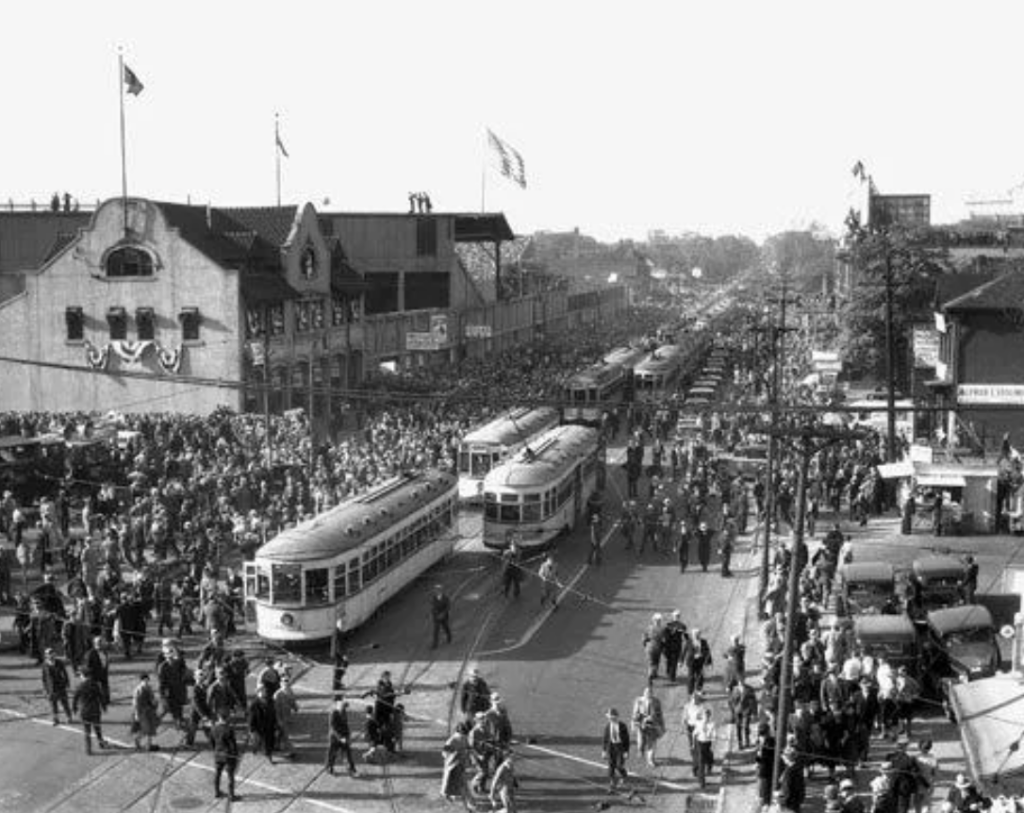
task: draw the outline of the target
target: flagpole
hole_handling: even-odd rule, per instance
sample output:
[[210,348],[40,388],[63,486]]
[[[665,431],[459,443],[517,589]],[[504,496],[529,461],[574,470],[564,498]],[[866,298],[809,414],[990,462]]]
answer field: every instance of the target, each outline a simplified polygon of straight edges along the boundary
[[122,188],[123,227],[126,238],[128,231],[127,212],[128,208],[127,187],[126,154],[126,137],[124,91],[125,80],[123,56],[122,48],[118,48],[118,81],[119,93],[120,127],[121,172]]
[[281,207],[281,156],[279,130],[279,114],[275,112],[275,142],[274,147],[276,159],[276,192],[277,206]]

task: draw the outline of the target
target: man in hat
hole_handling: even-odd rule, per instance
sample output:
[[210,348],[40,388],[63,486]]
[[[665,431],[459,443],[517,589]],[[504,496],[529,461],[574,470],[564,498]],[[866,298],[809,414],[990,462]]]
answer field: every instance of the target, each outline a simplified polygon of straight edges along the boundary
[[54,648],[47,648],[44,653],[44,660],[42,665],[41,674],[44,691],[51,706],[54,726],[59,725],[58,705],[62,706],[70,723],[72,719],[72,715],[69,696],[70,679],[65,661],[57,656]]
[[614,793],[617,787],[627,780],[628,775],[625,765],[625,761],[628,756],[630,744],[629,732],[626,724],[621,721],[617,710],[611,707],[606,714],[607,722],[604,727],[603,736],[603,754],[608,766],[609,784],[608,794]]
[[686,626],[680,619],[680,612],[677,608],[671,614],[670,620],[666,625],[663,632],[663,653],[666,664],[667,679],[672,683],[676,683],[679,662],[682,655],[683,645],[687,632]]
[[758,796],[763,808],[767,806],[772,802],[772,784],[776,749],[775,742],[770,726],[766,722],[759,725],[757,731],[757,742],[755,756],[758,780]]
[[516,532],[511,532],[508,546],[502,554],[502,569],[503,595],[507,598],[511,591],[513,598],[519,598],[523,573],[521,562],[521,552],[516,537]]
[[349,776],[358,776],[351,749],[351,733],[347,715],[348,702],[337,698],[329,717],[329,745],[325,764],[325,768],[328,774],[334,775],[335,764],[339,752],[344,754],[348,762]]
[[228,721],[228,717],[221,711],[211,730],[211,743],[214,754],[215,766],[214,782],[216,799],[225,796],[220,787],[222,774],[226,771],[228,776],[228,795],[231,802],[241,801],[241,797],[235,793],[235,777],[240,757],[239,749],[233,727]]
[[290,738],[290,733],[292,726],[293,717],[298,714],[298,704],[291,687],[290,679],[286,674],[282,679],[280,687],[273,697],[273,703],[275,711],[277,729],[278,747],[286,759],[295,759],[295,750]]
[[701,630],[696,628],[692,630],[691,637],[685,645],[684,662],[687,669],[688,694],[693,695],[695,691],[703,689],[705,677],[705,670],[712,666],[712,656],[709,644],[701,634]]
[[538,571],[538,575],[542,582],[541,606],[543,607],[550,602],[552,610],[557,610],[557,597],[559,576],[557,566],[553,554],[549,553],[540,567]]
[[887,773],[895,799],[897,813],[908,813],[918,788],[920,773],[920,767],[916,760],[907,753],[908,741],[902,737],[898,739],[896,749],[888,755],[887,761],[888,767]]
[[478,668],[474,667],[470,672],[470,676],[462,685],[460,696],[460,708],[467,722],[471,722],[477,712],[486,712],[490,707],[491,690]]
[[803,765],[795,749],[791,746],[787,746],[784,750],[782,755],[783,769],[780,775],[777,796],[780,807],[793,813],[799,813],[806,796],[806,783]]
[[447,643],[451,643],[452,639],[450,627],[450,609],[451,603],[441,584],[435,584],[431,604],[431,615],[433,622],[433,634],[432,649],[436,649],[439,642],[439,634],[443,630],[446,636]]
[[855,783],[852,779],[846,778],[839,783],[839,797],[840,813],[865,813],[864,803],[856,793]]
[[78,715],[83,724],[86,754],[92,755],[92,731],[95,731],[100,748],[107,749],[107,741],[103,738],[102,727],[102,714],[107,708],[108,703],[106,694],[101,684],[95,679],[91,673],[86,671],[82,675],[82,679],[75,691],[72,703],[73,712]]
[[895,714],[899,731],[907,737],[911,737],[911,731],[913,711],[913,707],[921,692],[921,687],[917,680],[911,676],[905,666],[900,666],[897,670],[895,685]]
[[509,748],[499,753],[497,760],[497,766],[491,784],[489,799],[493,810],[497,813],[515,813],[516,808],[515,795],[515,790],[518,786],[518,780],[515,774],[513,758],[514,754],[513,750]]
[[697,555],[703,572],[707,572],[710,561],[712,539],[714,535],[714,531],[708,526],[707,522],[701,521],[698,526],[696,534],[697,546]]

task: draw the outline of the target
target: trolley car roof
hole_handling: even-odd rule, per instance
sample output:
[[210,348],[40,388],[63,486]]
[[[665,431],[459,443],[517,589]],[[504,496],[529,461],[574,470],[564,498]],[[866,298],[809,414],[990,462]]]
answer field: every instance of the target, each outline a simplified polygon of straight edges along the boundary
[[462,444],[482,443],[496,443],[504,445],[513,445],[529,438],[544,428],[557,422],[558,412],[554,407],[544,407],[533,409],[525,407],[511,410],[501,415],[489,422],[472,430],[463,437]]
[[418,474],[397,477],[364,494],[351,498],[314,518],[280,533],[257,550],[256,559],[277,562],[297,563],[330,559],[358,547],[366,541],[456,488],[457,480],[453,475],[437,470],[429,470]]
[[484,481],[484,491],[547,484],[570,468],[597,445],[599,434],[596,429],[573,425],[565,425],[552,430],[531,443],[531,448],[523,450],[488,473]]

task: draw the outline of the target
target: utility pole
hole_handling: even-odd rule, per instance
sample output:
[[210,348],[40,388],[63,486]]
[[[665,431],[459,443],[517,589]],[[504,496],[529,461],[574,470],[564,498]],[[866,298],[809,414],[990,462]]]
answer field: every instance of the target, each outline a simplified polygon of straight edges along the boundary
[[772,429],[772,438],[794,437],[798,439],[801,457],[796,498],[797,507],[792,550],[790,557],[787,590],[786,621],[782,659],[775,733],[776,745],[772,781],[772,788],[777,787],[781,771],[781,757],[785,746],[789,716],[796,615],[798,611],[800,564],[804,548],[804,531],[806,512],[806,494],[809,465],[813,456],[833,443],[862,438],[864,433],[822,426],[806,425],[796,429]]
[[264,346],[263,361],[263,376],[264,384],[263,399],[265,426],[267,469],[271,468],[273,464],[273,447],[270,402],[271,392],[270,369],[270,334],[271,326],[269,305],[263,304],[263,342]]
[[785,362],[785,333],[789,329],[786,324],[787,280],[783,278],[781,295],[778,299],[769,301],[781,303],[779,326],[770,327],[770,345],[774,362],[770,387],[771,414],[770,421],[765,495],[764,546],[762,552],[759,585],[759,608],[763,608],[763,604],[767,588],[770,563],[771,536],[775,521],[776,504],[774,482],[778,445],[776,441],[781,392],[783,379],[782,373]]
[[893,285],[892,252],[888,234],[884,234],[885,248],[886,325],[886,362],[887,384],[887,462],[896,462],[896,418],[895,395],[895,370],[894,347],[893,302],[894,298]]

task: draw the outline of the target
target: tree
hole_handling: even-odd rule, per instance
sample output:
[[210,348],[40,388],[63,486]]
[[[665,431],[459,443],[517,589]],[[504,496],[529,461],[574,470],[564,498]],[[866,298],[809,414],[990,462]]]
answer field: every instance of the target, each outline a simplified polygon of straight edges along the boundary
[[843,307],[843,332],[844,360],[853,372],[884,374],[886,359],[886,293],[887,275],[890,271],[893,296],[893,350],[897,368],[897,386],[907,390],[908,337],[912,323],[931,320],[936,277],[953,270],[946,249],[929,241],[930,229],[912,229],[896,224],[881,230],[866,230],[854,221],[849,224],[847,259],[855,271],[855,288]]
[[791,289],[796,292],[817,294],[823,290],[822,280],[831,279],[835,265],[835,243],[812,225],[811,229],[800,231],[786,231],[768,237],[760,250],[764,267],[776,267],[786,274]]

